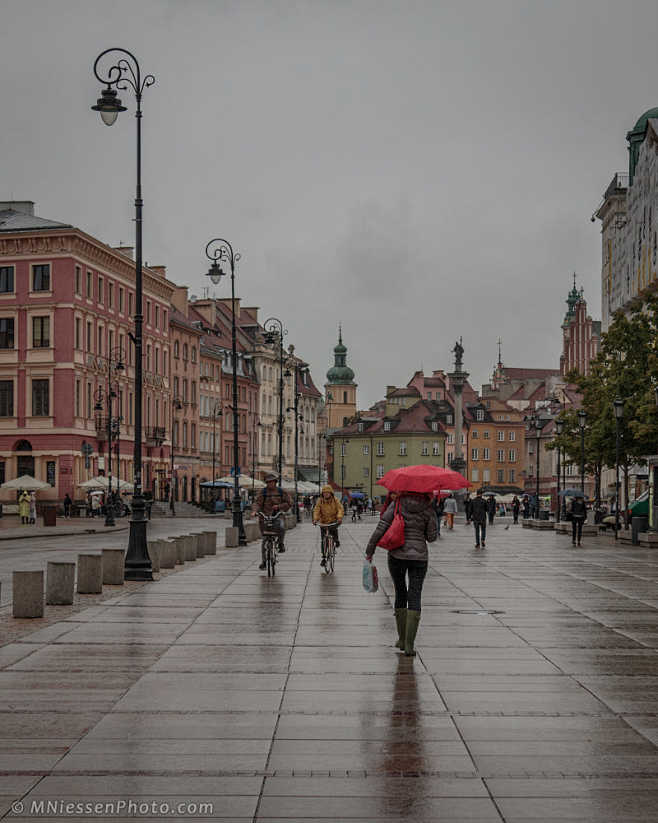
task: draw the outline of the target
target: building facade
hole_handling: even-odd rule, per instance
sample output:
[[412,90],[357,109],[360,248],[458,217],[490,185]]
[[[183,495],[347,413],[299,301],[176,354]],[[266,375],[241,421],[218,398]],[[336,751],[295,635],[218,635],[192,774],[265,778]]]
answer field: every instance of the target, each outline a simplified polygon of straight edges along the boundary
[[572,371],[576,371],[585,376],[589,375],[591,361],[595,359],[599,352],[600,347],[601,321],[593,321],[587,312],[587,304],[583,296],[583,291],[576,288],[574,274],[574,285],[566,301],[568,308],[562,325],[563,339],[563,350],[560,360],[560,371],[563,378]]
[[357,412],[357,385],[354,381],[354,372],[347,364],[347,347],[343,344],[342,335],[342,328],[339,328],[339,339],[337,344],[334,348],[334,364],[327,372],[327,382],[325,386],[325,401],[327,409],[328,425],[329,429],[339,428],[345,425]]

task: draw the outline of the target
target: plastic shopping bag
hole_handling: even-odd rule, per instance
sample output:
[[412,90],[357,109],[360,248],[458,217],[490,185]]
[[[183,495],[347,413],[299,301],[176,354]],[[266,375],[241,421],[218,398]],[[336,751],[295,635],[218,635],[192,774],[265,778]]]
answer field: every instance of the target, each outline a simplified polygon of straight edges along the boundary
[[373,593],[378,592],[378,576],[376,567],[370,562],[367,559],[364,563],[362,573],[362,579],[363,587],[366,592]]

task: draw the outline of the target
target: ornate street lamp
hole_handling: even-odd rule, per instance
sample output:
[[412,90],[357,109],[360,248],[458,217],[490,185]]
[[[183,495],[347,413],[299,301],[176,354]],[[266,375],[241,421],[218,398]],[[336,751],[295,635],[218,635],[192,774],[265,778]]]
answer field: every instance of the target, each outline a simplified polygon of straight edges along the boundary
[[282,321],[277,318],[273,317],[265,321],[263,327],[265,331],[264,340],[267,345],[276,345],[278,342],[280,371],[278,391],[278,418],[277,429],[278,441],[277,470],[279,481],[279,487],[282,483],[282,461],[283,439],[283,399],[284,377],[284,359],[283,340],[287,332],[283,325]]
[[624,414],[624,401],[618,397],[614,400],[613,405],[615,420],[615,474],[616,478],[615,487],[616,500],[615,507],[615,540],[618,540],[619,526],[620,488],[619,470],[620,456],[620,424]]
[[584,409],[580,409],[578,412],[578,422],[580,430],[581,448],[581,491],[584,496],[585,472],[585,430],[587,415]]
[[[561,478],[560,474],[561,470],[561,449],[558,443],[557,452],[557,507],[556,518],[557,522],[561,522],[561,502],[560,498],[561,484],[560,485]],[[555,428],[557,436],[560,437],[563,432],[564,421],[558,417],[555,421]]]
[[231,287],[231,319],[232,341],[232,401],[233,423],[233,462],[234,486],[232,504],[233,526],[238,529],[238,539],[239,545],[246,545],[246,541],[239,487],[240,468],[239,463],[239,421],[238,404],[237,361],[237,344],[235,290],[235,265],[241,258],[240,253],[235,253],[230,243],[226,240],[219,238],[215,238],[208,242],[205,251],[207,258],[212,261],[207,275],[216,286],[226,273],[222,268],[222,264],[228,265],[230,269]]
[[175,412],[182,410],[183,406],[181,399],[178,397],[173,397],[171,403],[171,446],[170,451],[171,463],[170,496],[170,511],[172,516],[175,516],[174,491],[174,480],[175,464],[174,459],[176,442],[174,437],[175,431]]
[[[101,83],[106,85],[92,110],[99,111],[103,123],[110,126],[115,122],[119,113],[126,110],[117,95],[117,90],[133,89],[136,102],[136,160],[135,229],[135,332],[133,338],[135,349],[134,433],[134,489],[129,539],[125,560],[125,579],[130,580],[153,580],[152,568],[147,546],[147,525],[142,487],[142,448],[143,332],[142,219],[143,205],[141,179],[141,123],[142,115],[141,102],[144,89],[155,83],[155,78],[149,74],[142,78],[140,66],[134,55],[122,48],[111,48],[102,52],[96,59],[93,66],[93,73]],[[108,62],[117,60],[104,71],[99,66],[109,54]]]

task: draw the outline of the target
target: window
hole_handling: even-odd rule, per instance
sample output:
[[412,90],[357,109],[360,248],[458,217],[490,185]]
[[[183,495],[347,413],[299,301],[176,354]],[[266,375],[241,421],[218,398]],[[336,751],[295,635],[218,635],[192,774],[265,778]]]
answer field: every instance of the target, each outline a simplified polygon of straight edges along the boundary
[[46,379],[32,379],[32,416],[49,416],[49,381]]
[[191,360],[192,364],[197,362],[197,352],[196,347],[193,346],[191,350]]
[[498,449],[497,452],[497,462],[504,462],[505,458],[505,451],[502,449]]
[[86,328],[87,329],[86,342],[87,351],[91,353],[92,347],[92,325],[91,321],[87,321]]
[[99,275],[98,278],[98,291],[97,302],[102,305],[104,301],[104,284],[103,277]]
[[476,419],[479,423],[480,422],[484,421],[485,417],[484,414],[484,410],[480,409],[476,409]]
[[407,452],[407,446],[406,441],[400,441],[399,446],[399,455],[402,456],[406,456]]
[[515,471],[516,470],[512,469],[508,471],[509,482],[514,484],[515,480]]
[[192,449],[196,449],[196,424],[192,422],[191,427],[191,440],[190,445]]
[[188,424],[185,420],[183,423],[183,448],[186,449],[188,448]]
[[14,266],[0,266],[0,293],[14,293]]
[[92,416],[92,387],[91,383],[87,383],[86,398],[86,417],[89,418]]
[[432,448],[432,452],[433,456],[439,456],[440,452],[440,446],[439,442],[434,442]]
[[131,315],[133,314],[133,294],[129,292],[128,299],[128,314]]
[[344,441],[342,444],[341,442],[341,456],[345,456],[346,450]]
[[191,383],[191,400],[192,404],[197,402],[197,388],[196,381],[192,380]]
[[508,433],[508,437],[509,441],[516,441],[516,432],[514,431],[509,431]]
[[505,432],[502,430],[498,430],[497,433],[497,441],[501,442],[505,440]]
[[119,287],[118,292],[118,309],[120,313],[123,313],[124,307],[124,289],[121,287]]
[[162,324],[163,330],[167,330],[167,310],[163,308],[163,320]]
[[483,482],[490,482],[491,477],[490,476],[490,469],[484,469],[483,472]]
[[446,455],[446,465],[450,466],[452,464],[453,458],[454,456],[452,452],[448,452]]
[[112,309],[114,305],[114,283],[108,283],[108,308]]
[[98,326],[97,343],[97,354],[102,355],[103,351],[103,334],[104,330],[102,326]]
[[471,451],[471,460],[476,461],[479,459],[479,449],[477,448],[472,448]]
[[185,361],[189,360],[188,359],[188,345],[189,344],[185,343],[183,344],[183,348],[182,359]]
[[50,346],[50,320],[49,316],[39,316],[32,319],[33,325],[33,340],[32,344],[33,348],[46,348]]
[[154,324],[156,328],[159,328],[160,318],[160,309],[159,305],[156,305],[154,311],[155,311],[154,318]]
[[384,475],[384,465],[382,464],[377,464],[376,469],[376,475],[377,479],[381,479]]
[[56,483],[56,461],[46,461],[46,477],[47,481],[51,487],[55,487]]
[[82,322],[80,318],[75,318],[75,348],[81,351],[82,347]]
[[490,439],[490,434],[488,430],[485,430],[483,433],[483,439]]
[[2,380],[0,383],[0,417],[13,417],[13,380]]
[[173,351],[174,357],[175,359],[179,359],[179,341],[175,339],[174,343],[174,347]]
[[14,349],[14,318],[0,318],[0,349]]
[[368,456],[369,454],[369,446],[368,444],[364,444],[362,448],[362,452],[364,456]]
[[146,350],[146,371],[149,372],[151,371],[151,345],[147,343]]
[[147,300],[146,305],[146,323],[150,325],[151,319],[151,302]]
[[454,444],[454,434],[450,433],[451,434],[448,434],[446,439],[448,444],[450,445]]
[[369,467],[363,467],[363,476],[364,478],[368,478],[369,476]]
[[478,482],[479,480],[479,469],[476,468],[471,470],[471,478],[472,482]]
[[483,460],[489,460],[490,458],[490,449],[488,448],[483,448]]
[[471,434],[472,439],[478,439],[479,435],[477,430],[473,430]]
[[385,452],[384,451],[384,442],[382,441],[378,441],[377,444],[377,455],[380,456],[384,456]]
[[32,283],[32,291],[50,291],[50,264],[41,264],[39,265],[34,265],[32,269],[32,274],[33,278]]
[[431,425],[431,428],[433,432],[437,432],[438,430],[438,423],[437,421],[433,421]]
[[357,430],[360,434],[361,433],[364,431],[364,424],[363,422],[359,422],[357,425]]
[[421,450],[421,456],[425,456],[429,455],[429,446],[427,441],[422,441]]
[[452,414],[448,414],[446,417],[446,424],[448,425],[452,425],[453,423],[453,416]]
[[80,380],[75,380],[75,416],[80,418],[81,414],[81,384]]
[[515,462],[516,460],[516,450],[514,449],[510,449],[508,453],[508,458],[509,462]]
[[91,271],[87,271],[86,278],[86,297],[90,299],[92,298],[92,278],[93,276]]
[[182,399],[184,403],[187,403],[188,399],[188,382],[187,378],[183,378],[182,383]]
[[389,421],[385,421],[383,427],[385,432],[390,432],[391,430],[391,422]]
[[504,482],[504,470],[500,469],[502,470],[497,470],[496,474],[497,476],[497,482]]

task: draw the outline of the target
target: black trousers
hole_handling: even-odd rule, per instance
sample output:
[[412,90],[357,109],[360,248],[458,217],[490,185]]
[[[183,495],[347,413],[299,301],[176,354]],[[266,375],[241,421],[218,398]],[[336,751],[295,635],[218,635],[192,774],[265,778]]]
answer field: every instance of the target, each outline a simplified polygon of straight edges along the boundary
[[572,517],[572,541],[577,541],[579,544],[581,541],[582,531],[584,520],[584,518],[580,518]]
[[421,598],[423,582],[427,572],[428,565],[427,561],[413,560],[402,560],[394,557],[389,552],[388,559],[388,568],[393,581],[396,595],[395,600],[395,608],[408,608],[415,611],[421,611]]
[[516,510],[513,510],[513,523],[516,524],[518,523],[519,514],[519,510],[518,509],[514,509]]
[[474,525],[475,535],[475,539],[476,545],[480,545],[480,543],[484,543],[486,540],[486,528],[487,524],[485,519],[485,521],[473,521]]

